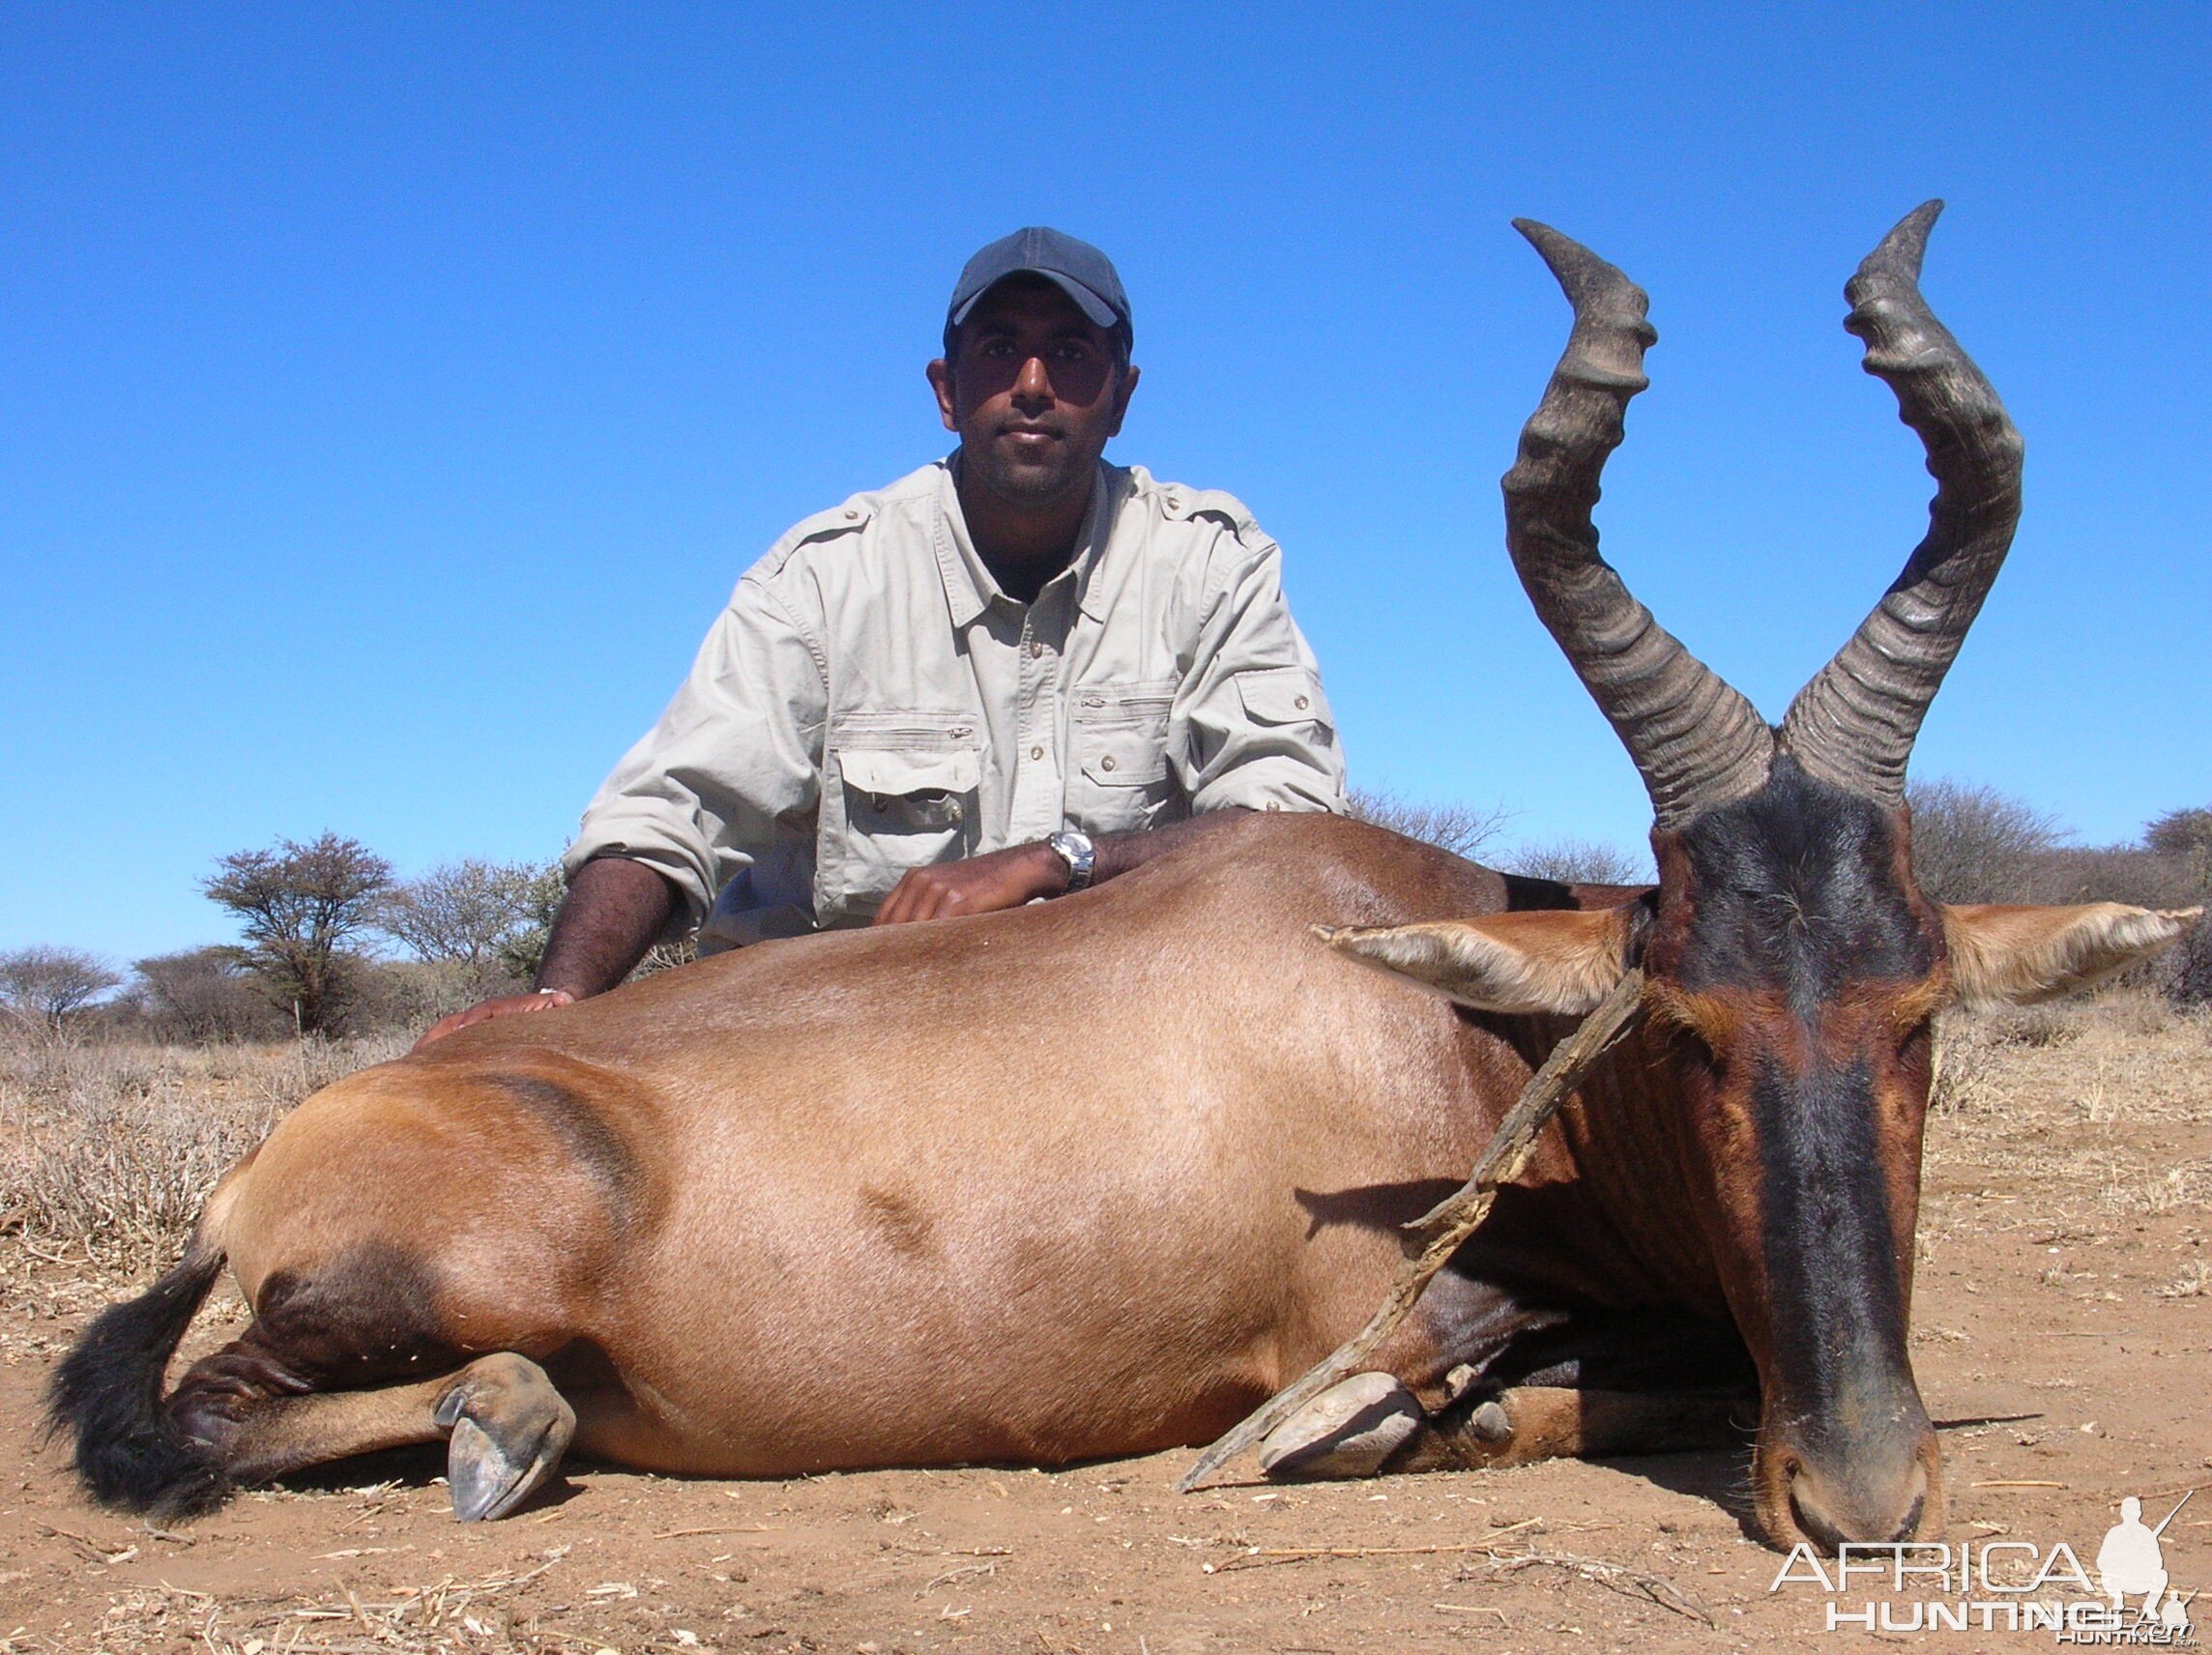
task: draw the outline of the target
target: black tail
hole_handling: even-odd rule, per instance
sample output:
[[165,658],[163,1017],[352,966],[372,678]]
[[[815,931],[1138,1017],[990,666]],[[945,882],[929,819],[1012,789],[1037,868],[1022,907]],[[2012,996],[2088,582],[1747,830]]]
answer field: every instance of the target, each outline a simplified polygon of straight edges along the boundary
[[93,1497],[105,1506],[171,1518],[193,1515],[218,1504],[229,1491],[216,1448],[185,1435],[162,1408],[161,1389],[166,1365],[223,1265],[224,1254],[195,1239],[182,1261],[139,1297],[106,1309],[91,1322],[52,1376],[46,1398],[48,1431],[73,1437],[75,1467]]

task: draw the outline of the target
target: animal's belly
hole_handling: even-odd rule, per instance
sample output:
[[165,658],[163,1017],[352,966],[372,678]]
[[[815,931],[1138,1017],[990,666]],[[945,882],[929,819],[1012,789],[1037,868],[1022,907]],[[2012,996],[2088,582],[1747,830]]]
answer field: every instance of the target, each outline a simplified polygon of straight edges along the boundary
[[608,1345],[630,1397],[609,1409],[584,1408],[585,1446],[635,1464],[721,1474],[784,1474],[840,1466],[985,1461],[1054,1463],[1208,1440],[1355,1325],[1385,1289],[1397,1251],[1379,1231],[1316,1229],[1292,1177],[1218,1169],[1136,1154],[1082,1182],[1032,1164],[1033,1180],[980,1160],[966,1186],[856,1154],[839,1163],[715,1181],[722,1193],[679,1209],[630,1285],[608,1299],[617,1319]]

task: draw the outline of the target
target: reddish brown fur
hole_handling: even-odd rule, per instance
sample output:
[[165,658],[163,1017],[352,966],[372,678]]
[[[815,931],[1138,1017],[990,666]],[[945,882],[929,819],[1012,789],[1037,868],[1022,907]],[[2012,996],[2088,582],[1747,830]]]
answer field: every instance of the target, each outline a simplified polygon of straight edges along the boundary
[[[773,1476],[837,1466],[1121,1455],[1208,1439],[1343,1339],[1378,1303],[1399,1261],[1396,1231],[1457,1181],[1570,1019],[1472,1013],[1352,961],[1311,935],[1314,924],[1402,925],[1571,899],[1360,825],[1323,817],[1253,816],[1092,893],[1004,915],[770,944],[660,976],[565,1011],[478,1026],[415,1058],[351,1077],[304,1104],[211,1199],[202,1242],[225,1250],[258,1318],[243,1339],[189,1373],[170,1406],[251,1470],[422,1435],[422,1421],[387,1409],[291,1410],[284,1394],[379,1383],[505,1351],[541,1361],[575,1410],[584,1450],[650,1469]],[[1693,890],[1644,920],[1636,900],[1600,924],[1625,953],[1644,936],[1651,1021],[1598,1068],[1543,1137],[1531,1166],[1382,1358],[1437,1408],[1448,1370],[1573,1306],[1737,1321],[1757,1354],[1763,1339],[1753,1144],[1739,1087],[1716,1082],[1704,1048],[1807,1056],[1793,1020],[1755,993],[1682,990],[1666,973]],[[1908,1287],[1926,1049],[1896,1037],[1943,990],[1928,982],[1853,985],[1813,1032],[1822,1051],[1888,1051],[1878,1088],[1898,1264]],[[1587,1444],[1618,1447],[1630,1416],[1527,1390],[1531,1420],[1606,1419]],[[1559,931],[1586,949],[1590,922],[1524,915],[1499,926],[1520,947]],[[1761,1507],[1772,1536],[1797,1532],[1770,1490]],[[1549,1425],[1490,1462],[1567,1439]],[[255,1408],[276,1409],[282,1429],[249,1431]]]

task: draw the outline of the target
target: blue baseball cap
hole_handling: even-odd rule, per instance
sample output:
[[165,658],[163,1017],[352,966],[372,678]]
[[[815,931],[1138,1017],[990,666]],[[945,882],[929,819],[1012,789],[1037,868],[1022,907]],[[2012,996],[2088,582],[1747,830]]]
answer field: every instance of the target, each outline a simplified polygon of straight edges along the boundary
[[948,306],[945,334],[948,350],[955,332],[991,288],[1011,275],[1030,274],[1048,279],[1064,292],[1094,326],[1121,331],[1125,340],[1133,335],[1129,304],[1119,275],[1106,255],[1095,247],[1050,227],[1031,226],[991,243],[975,253],[963,269]]

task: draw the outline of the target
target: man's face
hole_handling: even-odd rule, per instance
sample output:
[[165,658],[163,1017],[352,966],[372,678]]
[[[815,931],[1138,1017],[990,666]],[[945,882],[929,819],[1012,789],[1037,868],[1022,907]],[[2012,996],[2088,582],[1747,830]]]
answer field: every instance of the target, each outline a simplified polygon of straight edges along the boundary
[[1033,508],[1057,505],[1087,491],[1105,444],[1118,432],[1139,376],[1136,367],[1121,365],[1110,333],[1093,325],[1061,288],[1042,278],[1014,276],[988,291],[959,329],[954,357],[931,363],[928,369],[945,426],[960,436],[964,477],[1009,505]]

